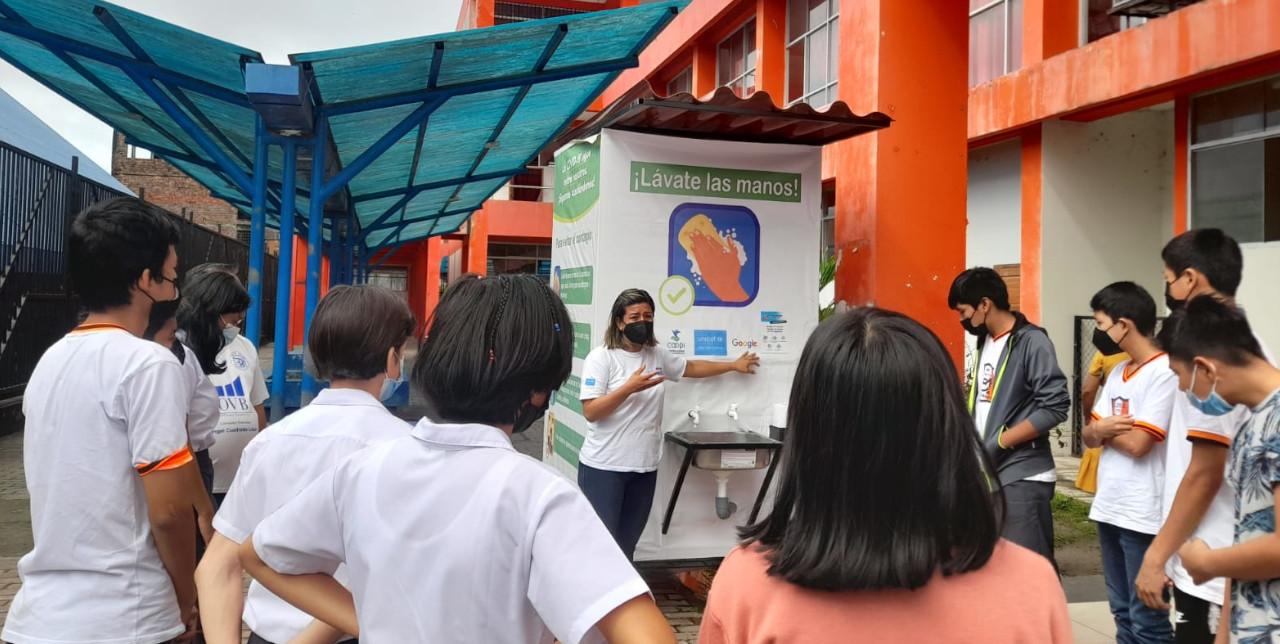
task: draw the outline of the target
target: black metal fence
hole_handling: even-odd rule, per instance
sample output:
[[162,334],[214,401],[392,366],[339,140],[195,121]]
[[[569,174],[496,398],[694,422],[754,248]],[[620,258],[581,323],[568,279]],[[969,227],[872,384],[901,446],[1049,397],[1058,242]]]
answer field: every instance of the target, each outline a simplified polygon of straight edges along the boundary
[[[0,142],[0,432],[12,424],[18,406],[12,403],[22,394],[33,367],[45,350],[75,325],[80,314],[67,275],[65,244],[67,231],[74,216],[92,203],[123,194],[78,175],[76,160],[69,171]],[[242,279],[247,279],[249,251],[247,245],[208,230],[174,215],[182,231],[178,251],[180,273],[200,263],[217,262],[237,266]],[[274,324],[277,259],[267,256],[263,273],[263,343],[271,341]]]

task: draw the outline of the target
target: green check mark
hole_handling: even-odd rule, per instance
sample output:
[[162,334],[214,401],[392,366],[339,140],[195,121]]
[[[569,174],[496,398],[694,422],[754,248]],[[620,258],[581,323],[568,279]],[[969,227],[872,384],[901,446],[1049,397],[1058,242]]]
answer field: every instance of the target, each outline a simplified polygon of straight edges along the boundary
[[694,305],[693,284],[686,278],[682,276],[671,276],[664,281],[659,290],[659,303],[668,314],[675,316],[685,315]]

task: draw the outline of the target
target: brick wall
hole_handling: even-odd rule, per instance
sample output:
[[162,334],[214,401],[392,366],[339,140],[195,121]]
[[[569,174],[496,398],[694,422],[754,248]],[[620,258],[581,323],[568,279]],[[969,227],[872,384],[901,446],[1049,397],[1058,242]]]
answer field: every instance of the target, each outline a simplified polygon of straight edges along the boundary
[[[123,134],[116,132],[114,136],[111,169],[112,175],[136,194],[148,201],[189,219],[196,224],[229,237],[247,241],[249,221],[239,217],[237,208],[215,197],[203,186],[163,160],[131,158]],[[268,251],[274,253],[278,252],[278,232],[267,229]]]

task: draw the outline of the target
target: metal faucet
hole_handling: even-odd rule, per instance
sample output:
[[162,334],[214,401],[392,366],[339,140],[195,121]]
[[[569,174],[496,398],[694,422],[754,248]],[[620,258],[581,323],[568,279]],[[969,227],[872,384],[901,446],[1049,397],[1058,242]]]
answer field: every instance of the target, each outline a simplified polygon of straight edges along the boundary
[[688,412],[688,416],[692,419],[692,421],[694,428],[697,428],[700,423],[700,417],[702,409],[701,404],[696,404],[694,408]]

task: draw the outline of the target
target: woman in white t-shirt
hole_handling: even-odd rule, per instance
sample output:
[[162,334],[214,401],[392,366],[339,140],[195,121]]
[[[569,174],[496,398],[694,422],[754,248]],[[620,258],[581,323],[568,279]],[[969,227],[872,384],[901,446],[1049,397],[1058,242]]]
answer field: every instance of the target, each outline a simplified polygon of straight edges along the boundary
[[263,376],[258,366],[258,349],[240,334],[240,327],[252,300],[230,266],[216,264],[205,264],[189,270],[184,281],[183,302],[178,314],[181,341],[193,350],[216,392],[219,412],[217,428],[207,437],[192,436],[192,448],[216,500],[220,502],[229,488],[238,468],[241,454],[245,446],[267,423],[263,404],[268,395]]
[[613,305],[604,345],[593,350],[585,360],[580,395],[589,430],[579,455],[578,484],[627,557],[631,559],[649,516],[656,486],[656,473],[661,453],[664,382],[690,378],[704,378],[731,372],[751,374],[760,361],[754,353],[746,352],[731,363],[684,359],[673,355],[658,344],[653,333],[654,301],[646,291],[631,288],[621,293]]

